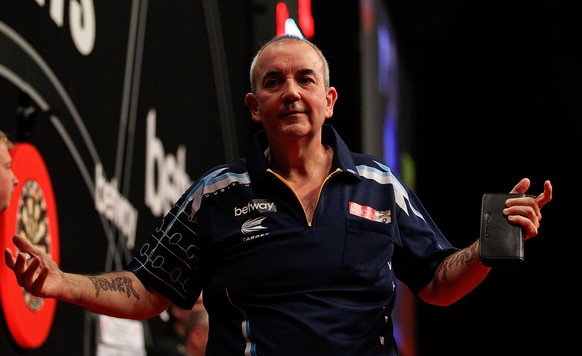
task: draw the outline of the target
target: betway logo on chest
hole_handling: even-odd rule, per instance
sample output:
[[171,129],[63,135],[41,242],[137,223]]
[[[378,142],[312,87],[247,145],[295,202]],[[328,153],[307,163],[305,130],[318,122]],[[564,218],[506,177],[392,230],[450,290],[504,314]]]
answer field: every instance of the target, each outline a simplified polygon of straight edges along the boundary
[[234,207],[234,216],[242,216],[254,211],[261,212],[276,212],[277,208],[274,202],[262,199],[252,199],[247,205],[239,207]]

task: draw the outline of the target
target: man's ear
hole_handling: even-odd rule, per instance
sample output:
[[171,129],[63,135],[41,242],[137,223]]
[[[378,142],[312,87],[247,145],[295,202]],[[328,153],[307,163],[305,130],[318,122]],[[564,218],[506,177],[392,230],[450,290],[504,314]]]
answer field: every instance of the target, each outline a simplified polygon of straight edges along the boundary
[[334,106],[337,100],[338,96],[337,90],[333,87],[329,87],[327,91],[326,98],[326,118],[329,118],[333,116],[333,112]]
[[245,103],[251,112],[252,120],[257,123],[260,123],[260,119],[257,101],[255,95],[252,93],[247,93],[245,97]]

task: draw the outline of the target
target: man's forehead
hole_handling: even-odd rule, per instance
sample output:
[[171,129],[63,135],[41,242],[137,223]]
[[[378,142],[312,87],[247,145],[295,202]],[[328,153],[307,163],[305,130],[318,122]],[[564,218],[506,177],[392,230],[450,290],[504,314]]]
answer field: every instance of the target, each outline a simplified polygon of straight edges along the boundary
[[281,53],[307,54],[317,56],[316,52],[312,46],[307,43],[303,41],[292,39],[288,39],[277,42],[272,43],[263,49],[262,54]]
[[[299,41],[285,41],[272,44],[265,48],[261,54],[258,61],[258,66],[264,70],[271,71],[273,68],[291,65],[297,63],[301,69],[310,68],[315,70],[320,68],[323,64],[321,59],[313,48],[307,44]],[[305,47],[300,49],[297,47]]]

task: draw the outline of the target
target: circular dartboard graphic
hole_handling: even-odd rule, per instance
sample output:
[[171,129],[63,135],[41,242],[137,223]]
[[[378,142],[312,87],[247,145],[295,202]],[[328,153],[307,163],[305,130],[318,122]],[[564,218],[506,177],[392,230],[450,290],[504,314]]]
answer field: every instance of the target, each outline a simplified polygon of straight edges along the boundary
[[[16,248],[12,242],[12,236],[18,234],[27,238],[38,248],[50,254],[57,264],[59,264],[59,239],[57,214],[52,187],[49,175],[43,160],[38,151],[31,144],[17,143],[11,152],[13,160],[13,170],[19,181],[14,191],[9,208],[0,215],[0,230],[2,234],[2,250],[9,248],[14,252]],[[2,283],[0,289],[1,302],[7,325],[16,343],[23,348],[33,349],[42,345],[48,336],[53,320],[57,300],[36,297],[24,291],[17,283],[12,272],[3,262],[0,266],[0,279]]]

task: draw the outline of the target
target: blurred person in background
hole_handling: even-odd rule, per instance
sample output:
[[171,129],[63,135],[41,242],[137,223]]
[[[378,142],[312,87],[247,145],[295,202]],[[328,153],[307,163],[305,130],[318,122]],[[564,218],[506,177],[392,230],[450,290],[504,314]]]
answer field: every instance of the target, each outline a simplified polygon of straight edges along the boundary
[[188,356],[204,356],[208,339],[208,333],[209,325],[208,314],[205,308],[195,310],[190,314],[186,323],[185,334],[183,342],[184,348]]
[[14,188],[19,182],[12,169],[12,158],[9,151],[13,148],[13,143],[3,131],[0,131],[0,212],[2,212],[8,208]]

